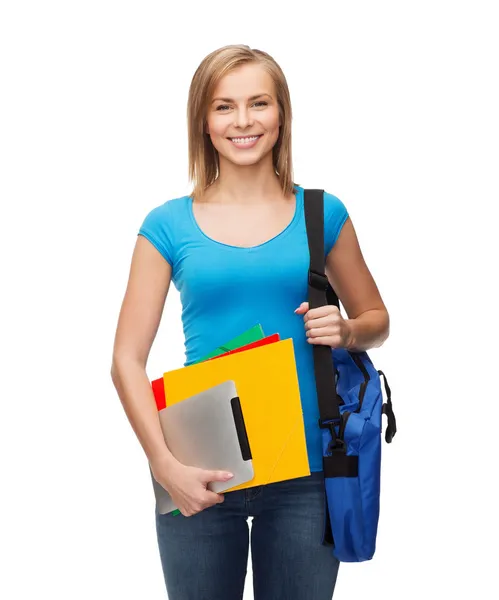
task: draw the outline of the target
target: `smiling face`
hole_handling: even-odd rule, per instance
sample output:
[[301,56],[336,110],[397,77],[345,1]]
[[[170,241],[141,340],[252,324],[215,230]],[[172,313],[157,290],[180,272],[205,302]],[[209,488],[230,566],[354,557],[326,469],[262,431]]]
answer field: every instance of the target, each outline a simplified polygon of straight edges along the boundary
[[235,69],[222,78],[214,91],[212,101],[208,107],[206,131],[210,136],[212,144],[218,152],[221,164],[226,160],[238,165],[254,165],[267,156],[272,162],[272,149],[279,137],[280,117],[275,88],[272,78],[264,68],[254,62]]

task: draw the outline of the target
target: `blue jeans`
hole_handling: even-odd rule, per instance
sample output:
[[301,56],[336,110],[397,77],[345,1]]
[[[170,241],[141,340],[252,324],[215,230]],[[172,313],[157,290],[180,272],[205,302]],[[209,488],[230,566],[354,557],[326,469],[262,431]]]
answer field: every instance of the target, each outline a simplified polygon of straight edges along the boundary
[[[314,472],[310,476],[226,493],[224,502],[210,507],[191,517],[170,514],[160,515],[156,510],[156,529],[162,566],[169,600],[242,600],[247,566],[249,545],[251,541],[254,600],[332,600],[339,564],[332,552],[332,547],[322,545],[325,514],[323,472]],[[248,518],[253,516],[250,541]]]

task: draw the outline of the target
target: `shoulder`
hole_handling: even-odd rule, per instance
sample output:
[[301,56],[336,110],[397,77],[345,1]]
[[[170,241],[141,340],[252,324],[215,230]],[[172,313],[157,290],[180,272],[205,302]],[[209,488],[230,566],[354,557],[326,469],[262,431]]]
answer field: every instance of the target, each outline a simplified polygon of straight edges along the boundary
[[159,205],[153,206],[146,214],[139,228],[138,234],[143,236],[149,240],[158,250],[170,264],[173,264],[175,257],[175,232],[178,231],[178,224],[183,222],[182,218],[188,206],[189,196],[183,196],[170,199]]
[[349,216],[348,211],[343,201],[335,195],[324,190],[324,216],[325,238],[325,246],[326,253],[329,253],[337,240],[344,225]]
[[187,205],[189,198],[187,195],[170,199],[161,204],[153,206],[146,214],[144,220],[144,224],[151,226],[164,222],[165,219],[170,219],[174,218],[176,214],[183,210]]
[[[347,211],[346,207],[343,201],[335,195],[325,190],[324,189],[323,198],[325,223],[327,223],[331,218],[339,215],[343,216]],[[294,185],[297,191],[301,197],[305,197],[304,196],[305,189],[299,185]]]
[[348,212],[346,207],[343,201],[335,195],[329,192],[324,191],[324,208],[325,220],[328,221],[329,219],[338,215],[344,216]]

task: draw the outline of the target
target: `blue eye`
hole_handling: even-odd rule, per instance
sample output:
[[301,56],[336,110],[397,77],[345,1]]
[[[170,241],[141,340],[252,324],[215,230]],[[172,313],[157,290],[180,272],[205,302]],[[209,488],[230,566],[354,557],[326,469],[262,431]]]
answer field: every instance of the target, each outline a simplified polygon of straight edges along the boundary
[[[227,105],[220,105],[215,109],[218,111],[223,112],[222,108],[223,109],[226,109],[231,108]],[[257,105],[259,105],[267,106],[269,104],[265,101],[258,101],[254,103],[255,107]]]

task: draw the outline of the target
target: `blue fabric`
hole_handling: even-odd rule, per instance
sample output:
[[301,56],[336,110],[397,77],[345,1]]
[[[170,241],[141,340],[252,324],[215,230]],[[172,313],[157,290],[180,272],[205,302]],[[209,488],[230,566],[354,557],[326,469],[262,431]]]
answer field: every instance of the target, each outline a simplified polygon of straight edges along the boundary
[[[315,383],[312,345],[307,343],[302,315],[294,315],[294,310],[308,298],[309,253],[304,213],[304,188],[296,186],[296,209],[292,221],[279,235],[260,245],[249,248],[241,248],[220,243],[207,237],[198,226],[193,215],[191,197],[185,196],[170,200],[152,209],[144,220],[139,232],[153,244],[172,267],[172,280],[181,297],[186,356],[185,365],[192,364],[219,346],[260,322],[266,335],[279,333],[282,339],[293,338],[305,427],[310,468],[312,472],[323,470],[321,432],[318,426],[319,415]],[[345,206],[335,195],[324,193],[324,206],[325,256],[331,250],[348,216]]]
[[[310,476],[226,493],[223,503],[214,505],[190,517],[169,514],[161,515],[156,511],[156,529],[161,561],[168,597],[174,600],[234,600],[242,598],[247,568],[249,548],[251,544],[254,597],[260,600],[332,600],[340,564],[328,547],[320,544],[325,514],[323,473],[314,473]],[[253,517],[250,535],[248,517]]]
[[[357,353],[368,375],[367,386],[365,376],[345,349],[333,349],[334,364],[339,373],[336,390],[345,403],[340,406],[340,414],[349,413],[344,433],[347,455],[358,457],[358,477],[326,477],[325,482],[329,517],[334,540],[333,555],[343,562],[359,562],[370,560],[375,552],[380,506],[380,483],[382,412],[383,398],[380,377],[366,352]],[[328,429],[322,429],[324,457],[332,454],[327,449],[332,436]],[[365,392],[361,393],[361,386],[365,386]]]

